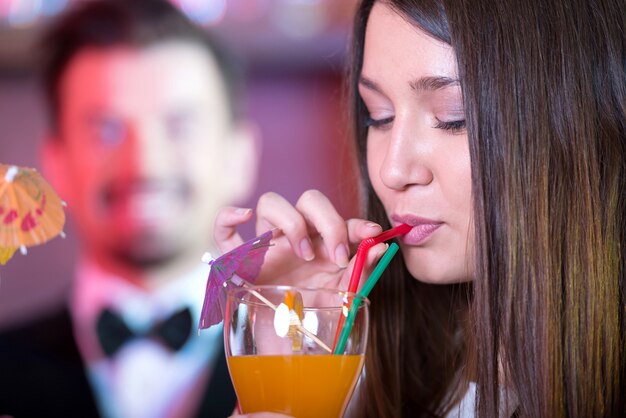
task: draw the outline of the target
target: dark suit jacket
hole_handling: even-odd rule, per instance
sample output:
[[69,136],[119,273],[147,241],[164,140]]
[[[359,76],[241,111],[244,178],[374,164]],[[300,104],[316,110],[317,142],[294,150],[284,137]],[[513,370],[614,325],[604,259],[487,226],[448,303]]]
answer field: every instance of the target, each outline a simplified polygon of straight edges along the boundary
[[[16,418],[73,417],[88,418],[99,417],[94,397],[73,335],[71,318],[67,309],[62,309],[49,316],[0,334],[0,416],[7,414]],[[229,417],[235,408],[236,397],[229,376],[223,348],[221,354],[213,366],[212,377],[207,388],[197,417]]]

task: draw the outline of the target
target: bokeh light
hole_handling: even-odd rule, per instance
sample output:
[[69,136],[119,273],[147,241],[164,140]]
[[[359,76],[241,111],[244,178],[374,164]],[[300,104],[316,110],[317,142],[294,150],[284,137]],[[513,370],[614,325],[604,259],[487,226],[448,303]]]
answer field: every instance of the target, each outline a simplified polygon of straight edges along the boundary
[[321,7],[320,0],[283,0],[279,6],[274,8],[273,23],[280,31],[290,38],[301,39],[311,38],[317,35],[325,29],[327,21],[325,8]]
[[[222,24],[226,20],[240,23],[244,30],[250,23],[254,27],[271,27],[278,32],[291,38],[310,38],[322,32],[337,11],[352,1],[338,0],[333,1],[327,0],[169,0],[193,20],[204,26],[214,26]],[[33,25],[52,16],[59,14],[72,4],[90,0],[0,0],[0,25],[20,27]]]
[[42,7],[42,0],[22,0],[18,1],[16,0],[10,4],[7,17],[9,25],[20,27],[34,24],[40,16]]
[[41,11],[43,16],[53,16],[59,13],[65,9],[68,4],[68,0],[42,0],[42,7]]
[[226,13],[227,5],[226,0],[213,0],[209,1],[203,0],[179,0],[178,5],[189,18],[200,24],[205,26],[218,24],[224,17]]

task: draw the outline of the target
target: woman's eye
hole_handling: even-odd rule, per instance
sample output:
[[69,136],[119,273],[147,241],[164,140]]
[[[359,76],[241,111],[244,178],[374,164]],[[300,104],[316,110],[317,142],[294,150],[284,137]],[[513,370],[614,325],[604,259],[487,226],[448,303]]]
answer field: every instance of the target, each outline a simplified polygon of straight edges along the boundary
[[447,121],[443,121],[437,120],[437,124],[435,126],[436,129],[440,129],[453,132],[453,133],[457,133],[464,130],[466,127],[466,122],[464,118],[459,120]]
[[369,116],[367,116],[365,120],[365,127],[367,128],[371,127],[376,128],[380,128],[390,124],[394,120],[393,116],[381,119],[375,119]]

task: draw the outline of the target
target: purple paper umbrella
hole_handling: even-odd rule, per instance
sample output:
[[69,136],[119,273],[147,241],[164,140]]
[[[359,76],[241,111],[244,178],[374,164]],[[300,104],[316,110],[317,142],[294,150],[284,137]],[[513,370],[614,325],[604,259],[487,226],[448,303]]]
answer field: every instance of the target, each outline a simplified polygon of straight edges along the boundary
[[[270,240],[273,235],[273,231],[271,230],[246,242],[227,253],[209,262],[211,269],[208,277],[205,297],[201,314],[199,328],[202,329],[208,328],[222,321],[222,316],[218,302],[219,293],[221,288],[227,280],[231,279],[235,274],[244,280],[250,283],[254,283],[261,269],[266,252],[270,245]],[[244,285],[242,281],[236,285]]]

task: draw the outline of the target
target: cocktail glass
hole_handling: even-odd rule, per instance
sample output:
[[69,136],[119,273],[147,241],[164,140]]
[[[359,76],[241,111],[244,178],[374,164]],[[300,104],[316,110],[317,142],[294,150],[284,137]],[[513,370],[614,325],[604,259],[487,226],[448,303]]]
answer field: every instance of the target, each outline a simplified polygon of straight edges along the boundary
[[358,295],[333,289],[313,289],[284,286],[231,287],[227,292],[224,328],[226,354],[231,377],[239,400],[240,410],[244,413],[268,411],[291,415],[298,418],[341,417],[344,413],[362,369],[368,335],[369,319],[369,300],[362,300],[344,350],[342,354],[332,355],[334,339],[340,317],[347,315],[350,304]]

